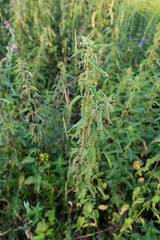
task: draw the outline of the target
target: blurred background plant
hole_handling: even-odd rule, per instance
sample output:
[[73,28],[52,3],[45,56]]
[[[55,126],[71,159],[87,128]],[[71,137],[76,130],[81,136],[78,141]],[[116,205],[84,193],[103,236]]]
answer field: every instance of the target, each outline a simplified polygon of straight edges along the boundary
[[[82,235],[93,234],[92,239],[152,239],[159,239],[160,207],[160,166],[159,162],[160,140],[159,130],[160,122],[159,109],[160,75],[159,71],[160,61],[160,5],[159,0],[97,0],[62,0],[58,1],[52,0],[22,0],[0,0],[0,32],[1,36],[0,61],[0,99],[1,103],[0,116],[0,236],[5,239],[17,240],[26,239],[77,239]],[[104,114],[102,106],[109,106],[109,99],[113,108],[110,115]],[[82,35],[91,45],[89,53],[85,44],[80,46]],[[86,73],[89,77],[89,85],[85,85]],[[97,159],[96,166],[92,163]],[[88,173],[89,179],[85,180]],[[9,22],[4,25],[5,20]],[[78,159],[73,161],[77,155]],[[86,122],[84,127],[84,117]]]

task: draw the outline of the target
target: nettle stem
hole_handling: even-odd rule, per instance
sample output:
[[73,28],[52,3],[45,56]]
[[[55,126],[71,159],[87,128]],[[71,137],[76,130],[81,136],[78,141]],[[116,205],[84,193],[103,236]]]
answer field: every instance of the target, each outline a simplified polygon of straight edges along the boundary
[[104,115],[109,121],[109,111],[111,110],[111,106],[108,99],[103,92],[97,92],[96,89],[97,81],[100,75],[99,72],[104,72],[98,65],[96,60],[96,56],[94,52],[96,48],[92,41],[88,38],[83,37],[82,40],[81,45],[83,49],[78,50],[83,52],[81,55],[82,59],[80,63],[83,67],[84,71],[80,74],[79,81],[81,104],[81,114],[82,118],[76,125],[76,131],[72,138],[78,137],[78,144],[77,151],[73,160],[73,163],[69,171],[70,172],[74,171],[74,178],[75,190],[77,197],[77,207],[83,207],[82,213],[82,217],[78,217],[77,228],[80,229],[84,223],[87,223],[86,227],[90,227],[90,219],[93,219],[96,226],[98,219],[99,215],[98,211],[95,207],[95,199],[98,192],[102,193],[104,199],[105,199],[105,195],[103,191],[103,185],[102,181],[98,176],[99,165],[100,155],[99,147],[100,143],[100,135],[104,135],[103,123],[103,119]]

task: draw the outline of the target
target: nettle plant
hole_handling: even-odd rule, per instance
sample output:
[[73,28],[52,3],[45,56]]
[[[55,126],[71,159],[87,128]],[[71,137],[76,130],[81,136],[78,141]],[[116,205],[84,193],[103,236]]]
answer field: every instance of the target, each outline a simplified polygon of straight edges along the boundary
[[[82,213],[77,222],[77,228],[92,226],[97,226],[99,215],[96,204],[96,197],[98,193],[101,193],[104,200],[108,199],[103,190],[103,183],[100,177],[102,175],[99,171],[99,163],[101,159],[101,152],[99,147],[101,142],[105,139],[106,131],[103,124],[103,120],[109,124],[111,123],[110,114],[112,111],[111,98],[109,98],[101,91],[96,91],[97,82],[100,77],[100,73],[106,76],[108,75],[101,69],[97,63],[97,58],[95,51],[99,45],[94,45],[93,41],[91,41],[89,37],[82,37],[82,41],[80,44],[82,48],[77,51],[72,57],[80,53],[82,59],[79,66],[83,66],[84,71],[80,74],[79,79],[80,94],[74,98],[70,104],[70,108],[77,100],[81,99],[81,119],[70,129],[73,131],[72,138],[78,138],[77,146],[72,149],[72,155],[73,159],[69,169],[69,182],[73,181],[75,188],[74,190],[76,195],[77,203],[77,207],[83,208]],[[108,207],[100,204],[99,209]]]

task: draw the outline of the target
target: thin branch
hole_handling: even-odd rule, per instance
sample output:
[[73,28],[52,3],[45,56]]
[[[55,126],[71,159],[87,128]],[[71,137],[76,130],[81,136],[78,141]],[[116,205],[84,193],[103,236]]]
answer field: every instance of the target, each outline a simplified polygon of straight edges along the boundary
[[117,228],[119,228],[123,226],[123,224],[121,224],[119,225],[110,227],[106,229],[93,233],[81,236],[71,239],[74,240],[82,238],[86,238],[92,236],[96,234],[99,234],[106,231],[112,231]]

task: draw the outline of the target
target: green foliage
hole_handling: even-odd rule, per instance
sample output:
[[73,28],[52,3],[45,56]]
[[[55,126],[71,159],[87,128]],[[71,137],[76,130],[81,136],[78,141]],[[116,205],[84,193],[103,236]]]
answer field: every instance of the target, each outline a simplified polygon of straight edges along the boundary
[[[0,237],[11,240],[30,239],[38,240],[61,239],[71,240],[86,234],[94,239],[159,239],[160,207],[160,133],[159,101],[160,87],[159,61],[160,47],[160,7],[159,0],[129,0],[62,0],[58,1],[54,0],[22,0],[0,0],[0,32],[1,36],[0,61],[0,211]],[[4,26],[3,22],[8,20],[9,24]]]

